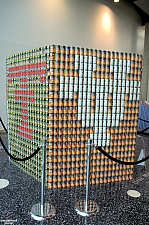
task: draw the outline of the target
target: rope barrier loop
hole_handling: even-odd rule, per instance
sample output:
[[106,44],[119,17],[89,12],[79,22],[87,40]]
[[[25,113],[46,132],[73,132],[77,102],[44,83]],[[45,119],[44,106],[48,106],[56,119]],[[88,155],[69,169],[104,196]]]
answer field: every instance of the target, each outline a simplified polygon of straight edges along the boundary
[[38,153],[42,146],[38,147],[37,148],[31,155],[24,158],[19,158],[15,157],[9,153],[9,152],[5,146],[3,142],[1,137],[0,136],[0,141],[2,146],[9,157],[14,160],[19,161],[25,161],[30,159]]
[[123,161],[116,158],[115,158],[109,154],[105,151],[104,151],[102,147],[96,146],[95,146],[99,151],[111,160],[117,163],[128,165],[135,165],[143,162],[149,159],[149,154],[147,157],[143,158],[140,160],[133,162]]
[[[137,134],[143,134],[149,136],[149,133],[143,132],[146,131],[149,129],[149,127],[146,128],[140,131],[137,131]],[[145,120],[141,118],[138,118],[138,120],[145,121],[143,122],[149,123],[149,121]]]

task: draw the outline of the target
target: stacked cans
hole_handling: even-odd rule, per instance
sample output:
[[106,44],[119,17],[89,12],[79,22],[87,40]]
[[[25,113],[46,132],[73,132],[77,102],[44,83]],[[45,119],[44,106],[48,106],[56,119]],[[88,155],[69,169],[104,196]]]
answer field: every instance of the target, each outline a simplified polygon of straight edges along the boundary
[[[8,114],[9,135],[10,151],[17,156],[28,156],[38,146],[43,138],[47,138],[48,143],[47,160],[47,184],[49,188],[62,188],[66,187],[84,185],[86,176],[86,158],[87,148],[86,144],[89,137],[97,145],[102,146],[105,150],[118,159],[133,161],[135,154],[138,116],[139,108],[140,85],[142,70],[142,57],[137,54],[114,52],[67,46],[52,45],[47,46],[9,57],[6,62],[7,68]],[[91,180],[92,184],[111,182],[124,180],[132,178],[133,166],[122,166],[110,161],[94,149],[92,149],[92,157],[91,161],[92,165]],[[25,170],[39,179],[41,167],[41,153],[31,160],[27,164],[19,163]]]
[[[46,64],[46,58],[42,59],[42,52],[45,52],[45,56],[46,54],[45,49],[37,49],[36,51],[32,50],[22,53],[17,54],[7,58],[6,62],[7,70],[7,91],[8,101],[7,100],[8,115],[9,144],[10,152],[14,155],[19,158],[23,158],[32,154],[37,147],[41,144],[41,140],[47,137],[47,127],[48,105],[48,79],[46,75],[47,71]],[[40,153],[30,160],[26,162],[14,162],[26,171],[38,179],[41,175],[41,153]]]

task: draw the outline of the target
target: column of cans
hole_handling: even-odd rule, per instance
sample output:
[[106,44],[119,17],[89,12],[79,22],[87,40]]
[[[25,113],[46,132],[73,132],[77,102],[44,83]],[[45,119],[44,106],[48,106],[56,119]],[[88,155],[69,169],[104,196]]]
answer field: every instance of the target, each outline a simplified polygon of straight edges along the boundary
[[[123,53],[114,52],[110,52],[110,72],[112,76],[113,74],[112,80],[113,81],[109,80],[110,84],[108,96],[108,107],[111,107],[108,112],[108,116],[111,120],[110,124],[108,124],[107,128],[107,132],[110,133],[110,145],[110,146],[106,148],[109,149],[110,154],[117,158],[121,157],[120,151],[121,153],[121,141],[122,137],[120,136],[119,127],[118,129],[119,123],[119,121],[123,119],[124,107],[124,90],[122,90],[125,82],[121,82],[126,79],[123,75]],[[114,162],[110,162],[108,166],[109,167],[107,171],[107,179],[106,181],[104,180],[103,182],[116,181],[118,181],[120,176],[119,170],[119,166],[116,166]],[[105,175],[104,173],[104,177],[106,177]]]
[[[29,123],[30,117],[30,106],[27,92],[31,91],[30,90],[30,73],[31,73],[29,65],[31,63],[30,61],[32,57],[31,56],[31,51],[29,51],[22,54],[20,54],[20,58],[19,63],[21,71],[20,71],[21,73],[19,78],[20,80],[20,96],[20,112],[23,114],[19,117],[21,118],[20,125],[22,130],[17,132],[19,133],[18,134],[22,139],[21,146],[22,144],[22,150],[24,153],[24,157],[25,157],[31,154],[32,150],[31,152],[32,147],[30,141],[28,140],[28,136],[29,136],[27,128]],[[33,161],[26,161],[28,162],[24,163],[26,171],[30,173],[30,174],[34,176],[34,166],[32,162]],[[23,67],[22,64],[22,59],[23,61]],[[21,135],[24,133],[24,136]],[[31,126],[30,124],[30,128],[32,128]],[[18,129],[19,131],[19,128]]]
[[[48,175],[47,181],[48,183],[48,187],[52,188],[53,186],[53,182],[57,167],[56,162],[54,164],[54,155],[56,150],[57,150],[55,145],[54,144],[54,113],[56,112],[56,108],[54,107],[54,97],[56,97],[55,93],[54,93],[55,75],[54,69],[56,68],[54,67],[55,61],[55,47],[51,45],[48,53],[47,62],[48,75],[49,79],[48,82],[50,83],[48,84],[49,90],[49,97],[48,104],[49,108],[48,115]],[[58,95],[57,97],[56,99],[58,99]],[[56,120],[55,122],[57,122]]]
[[[11,84],[13,95],[11,106],[13,110],[13,111],[11,110],[10,116],[14,115],[15,117],[16,119],[17,117],[18,112],[16,111],[14,111],[15,105],[16,105],[14,97],[14,89],[15,83],[14,85],[15,81],[14,74],[16,71],[14,70],[10,71],[12,72],[12,81],[11,79],[12,83]],[[11,125],[10,130],[11,128],[12,132],[15,132],[16,130],[16,124],[17,122],[15,118],[13,122],[13,120],[11,117],[10,122],[10,127]],[[14,63],[15,56],[13,56],[12,59],[12,67],[15,66],[15,61]],[[15,142],[13,142],[12,149],[13,152],[15,149]],[[11,138],[14,139],[14,137]]]
[[[87,120],[87,112],[93,112],[94,105],[91,109],[90,99],[91,101],[91,72],[93,64],[92,59],[92,49],[75,48],[75,82],[74,89],[78,91],[78,95],[77,99],[78,103],[77,118],[77,144],[76,165],[77,168],[76,173],[76,185],[81,185],[85,184],[85,178],[86,178],[85,174],[86,168],[85,169],[86,163],[86,159],[87,147],[86,143],[90,136],[88,135],[92,132],[92,128],[90,126],[90,116]],[[80,165],[79,169],[78,165]]]
[[[126,66],[124,61],[123,63],[123,53],[113,52],[112,51],[112,55],[113,75],[113,97],[112,116],[112,133],[111,137],[112,139],[112,143],[113,149],[111,149],[113,156],[117,158],[122,158],[122,150],[123,152],[122,146],[119,130],[118,125],[119,127],[119,121],[122,120],[123,120],[124,110],[124,96],[125,90],[124,92],[125,84],[125,75],[123,74],[125,66]],[[117,168],[117,170],[115,170],[115,165],[113,162],[112,169],[112,177],[111,181],[117,181],[119,180],[122,168],[120,167]],[[120,173],[117,171],[120,170]]]
[[[98,50],[97,53],[97,65],[96,84],[96,97],[97,95],[96,102],[95,122],[94,128],[95,126],[94,135],[94,143],[99,145],[100,146],[104,147],[106,144],[107,136],[106,132],[107,122],[109,118],[108,117],[108,88],[109,82],[108,84],[109,74],[109,70],[108,72],[109,64],[109,52],[105,51],[102,51]],[[97,170],[94,180],[93,178],[93,183],[100,183],[107,182],[107,176],[105,172],[106,165],[106,159],[102,154],[99,158],[98,155],[99,154],[97,151]]]
[[[38,66],[37,67],[39,57],[38,52],[39,54],[39,49],[35,49],[37,50],[31,50],[27,52],[26,57],[26,62],[27,66],[26,68],[28,75],[28,90],[31,92],[35,93],[35,97],[34,94],[32,96],[28,97],[28,101],[27,103],[29,107],[29,123],[30,127],[33,131],[33,135],[34,135],[32,142],[30,144],[29,149],[31,150],[40,144],[39,137],[40,139],[39,127],[39,123],[38,125],[39,119],[39,83],[36,84],[36,78],[38,78]],[[35,176],[38,180],[40,176],[40,166],[41,166],[39,162],[39,154],[30,160],[30,168],[34,168],[33,169],[31,172],[31,174]],[[36,71],[37,73],[33,73]]]
[[[90,123],[91,131],[90,136],[93,141],[95,144],[99,144],[101,147],[101,141],[102,139],[104,143],[105,141],[105,135],[103,138],[103,132],[101,128],[99,131],[99,126],[102,127],[106,125],[107,124],[103,124],[103,111],[104,106],[103,103],[103,99],[105,98],[104,93],[104,79],[105,73],[104,68],[106,64],[101,64],[101,59],[102,59],[101,55],[101,51],[96,50],[92,50],[92,54],[90,55],[89,56],[90,65],[92,69],[90,70],[92,71],[91,76],[88,77],[88,82],[90,86],[91,91],[90,96],[90,101],[88,101],[88,106],[89,104],[91,108],[90,113],[91,117],[90,118]],[[99,179],[102,175],[100,172],[100,167],[101,163],[103,166],[103,161],[99,155],[98,151],[97,150],[93,150],[93,156],[92,165],[93,163],[92,181],[91,179],[92,184],[99,183],[100,179]],[[89,113],[87,113],[87,117],[89,117]]]
[[[127,68],[126,79],[126,83],[125,94],[126,92],[125,101],[125,107],[124,124],[123,122],[125,133],[125,139],[126,137],[125,146],[125,151],[128,153],[123,154],[124,156],[123,155],[124,160],[133,161],[134,161],[135,152],[136,146],[135,147],[136,141],[137,129],[138,111],[139,105],[138,96],[139,98],[137,91],[138,86],[137,81],[141,80],[140,79],[140,75],[138,73],[138,69],[134,69],[136,64],[136,68],[138,68],[138,64],[139,56],[134,54],[127,54]],[[123,174],[125,175],[125,179],[130,179],[132,178],[133,168],[131,165],[127,170],[123,170]]]
[[[11,148],[10,147],[11,152],[15,151],[16,147],[15,137],[14,133],[16,133],[16,127],[17,123],[18,113],[19,112],[15,111],[16,102],[15,101],[15,93],[14,93],[16,82],[16,78],[14,76],[16,73],[17,72],[15,68],[12,67],[17,66],[15,62],[15,56],[14,54],[11,58],[11,65],[8,69],[8,85],[9,83],[8,90],[8,96],[10,96],[10,98],[8,100],[8,114],[9,122],[8,127],[10,131],[10,135],[9,140],[13,142]],[[16,154],[18,157],[18,152]]]
[[[29,55],[25,52],[26,53],[20,53],[19,56],[19,64],[20,74],[18,74],[19,82],[19,87],[17,88],[20,95],[19,97],[18,95],[19,104],[20,118],[20,122],[17,127],[18,131],[18,138],[21,138],[19,149],[21,148],[21,150],[24,154],[22,157],[22,158],[27,156],[31,154],[31,148],[30,143],[28,140],[28,135],[29,135],[27,131],[27,125],[29,121],[29,107],[28,96],[27,92],[31,91],[30,90],[30,87],[28,81],[30,76],[30,72],[29,65],[31,56],[27,56]],[[22,162],[22,167],[24,167],[24,169],[32,175],[33,175],[32,163],[29,161],[25,162]]]
[[[68,83],[67,81],[65,82],[65,78],[68,74],[68,67],[66,71],[65,66],[65,58],[66,60],[65,52],[65,48],[63,47],[57,46],[53,46],[53,53],[51,53],[51,61],[50,63],[53,70],[53,76],[50,77],[50,91],[52,91],[49,95],[55,98],[50,101],[50,106],[54,106],[53,110],[56,114],[53,116],[51,113],[51,118],[54,117],[52,118],[56,121],[55,122],[50,130],[50,133],[53,133],[54,137],[53,136],[54,148],[54,156],[55,167],[53,171],[54,176],[53,179],[53,186],[56,187],[61,187],[61,185],[66,186],[66,182],[67,168],[68,167],[66,163],[66,155],[68,144],[67,145],[68,139],[68,106]],[[55,165],[58,161],[60,165]],[[65,85],[66,83],[66,88],[65,90]],[[61,85],[59,84],[61,81]],[[64,149],[63,151],[61,150]]]
[[15,138],[12,136],[14,128],[13,123],[13,119],[14,119],[13,117],[15,116],[13,110],[14,106],[13,108],[14,102],[14,94],[12,81],[12,77],[10,76],[11,72],[11,68],[13,64],[13,57],[11,56],[6,59],[6,65],[7,81],[7,97],[8,95],[7,104],[8,104],[7,108],[8,112],[7,110],[8,118],[8,126],[9,138],[9,142],[13,139]]
[[76,88],[74,89],[78,88],[78,110],[77,114],[78,126],[81,128],[77,128],[77,139],[78,143],[77,154],[78,165],[80,162],[80,167],[77,171],[77,185],[81,185],[85,184],[85,178],[86,178],[85,174],[86,168],[85,169],[86,164],[86,160],[87,146],[86,144],[89,137],[90,130],[89,123],[87,129],[86,125],[86,121],[87,109],[90,111],[91,110],[91,106],[89,104],[87,108],[87,101],[88,97],[88,95],[90,100],[91,90],[91,83],[88,82],[88,78],[91,79],[91,67],[89,59],[89,54],[92,55],[92,50],[91,50],[84,48],[75,48],[75,70],[78,70],[78,74],[77,79],[75,77],[75,82]]

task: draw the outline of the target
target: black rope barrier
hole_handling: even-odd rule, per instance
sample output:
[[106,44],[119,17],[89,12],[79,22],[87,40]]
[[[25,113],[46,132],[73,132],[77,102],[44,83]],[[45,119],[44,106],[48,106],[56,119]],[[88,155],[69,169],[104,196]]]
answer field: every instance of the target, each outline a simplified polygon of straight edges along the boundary
[[149,127],[146,128],[140,131],[140,132],[144,133],[143,132],[149,129]]
[[[143,131],[145,131],[149,129],[149,127],[146,128],[142,130],[137,132],[137,134],[142,134],[148,136],[149,136],[149,134]],[[138,118],[138,119],[147,123],[149,123],[149,121],[145,120],[141,118]]]
[[138,118],[139,120],[149,123],[149,121],[145,120],[141,118]]
[[149,156],[145,157],[146,158],[143,158],[140,160],[133,162],[129,162],[120,160],[116,158],[115,158],[109,154],[105,151],[104,151],[102,147],[96,146],[97,149],[103,154],[111,160],[118,163],[128,165],[135,165],[143,162],[149,159]]
[[144,132],[140,131],[137,131],[137,134],[141,135],[141,133],[144,137],[145,134],[145,136],[149,136],[149,133]]
[[38,147],[31,155],[24,158],[17,158],[10,154],[6,147],[5,146],[3,142],[1,137],[0,136],[0,141],[2,145],[2,146],[7,154],[8,154],[11,159],[18,161],[25,161],[30,159],[38,153],[41,148],[42,147]]
[[6,132],[7,133],[8,133],[7,129],[4,124],[1,117],[0,116],[0,121],[3,127]]

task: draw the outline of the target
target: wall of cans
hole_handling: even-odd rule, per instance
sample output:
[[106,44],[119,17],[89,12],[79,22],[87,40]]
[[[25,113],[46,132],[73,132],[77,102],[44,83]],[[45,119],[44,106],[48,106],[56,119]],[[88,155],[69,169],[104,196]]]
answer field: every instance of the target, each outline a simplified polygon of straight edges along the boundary
[[[46,138],[48,142],[47,151],[47,184],[49,188],[57,188],[84,185],[86,176],[86,165],[87,141],[90,137],[96,145],[102,146],[108,152],[115,157],[122,160],[134,161],[138,121],[140,90],[140,85],[142,70],[142,56],[137,54],[114,52],[92,49],[66,46],[50,45],[8,57],[6,61],[7,71],[8,115],[9,148],[11,153],[18,157],[24,157],[31,154],[41,142],[42,138]],[[117,164],[109,160],[93,148],[91,162],[91,184],[95,184],[126,180],[131,179],[133,172],[133,166],[128,166]],[[20,167],[38,179],[40,179],[41,173],[41,152],[37,156],[26,162],[16,162]]]

